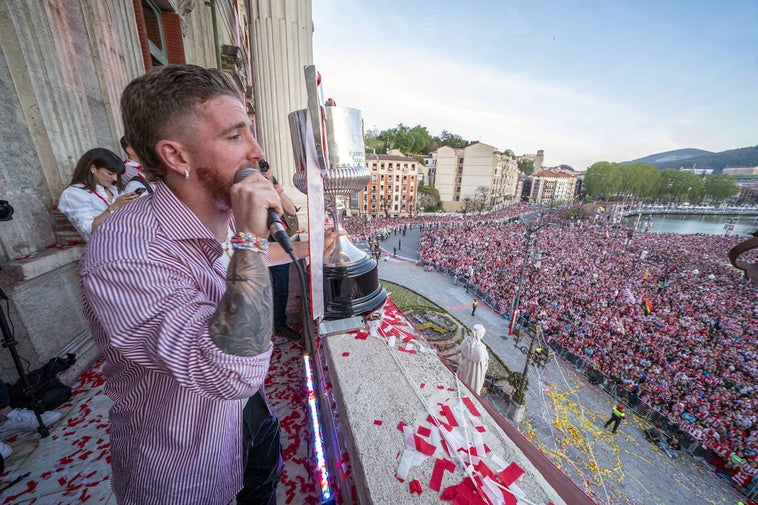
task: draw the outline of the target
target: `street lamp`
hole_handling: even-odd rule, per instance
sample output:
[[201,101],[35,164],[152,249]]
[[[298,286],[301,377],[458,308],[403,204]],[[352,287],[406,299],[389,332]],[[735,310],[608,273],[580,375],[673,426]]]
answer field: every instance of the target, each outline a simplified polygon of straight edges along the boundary
[[516,319],[516,316],[523,288],[524,277],[528,260],[530,255],[530,250],[532,242],[532,236],[535,235],[535,241],[544,225],[544,220],[542,223],[539,215],[535,217],[533,222],[526,223],[526,235],[524,253],[516,292],[512,306],[511,311],[509,335],[512,335]]
[[526,357],[523,371],[515,386],[514,399],[521,405],[525,405],[525,395],[528,383],[527,375],[529,366],[532,361],[534,350],[535,342],[540,340],[542,336],[542,327],[538,324],[534,324],[534,331],[529,324],[523,326],[519,333],[523,332],[529,337],[530,341],[528,349],[523,345],[519,346],[520,339],[521,335],[519,335],[514,344],[514,347],[518,348]]
[[[523,371],[520,377],[514,385],[514,399],[516,403],[512,403],[508,410],[508,415],[516,422],[521,422],[525,415],[525,395],[528,383],[527,375],[529,366],[532,361],[532,357],[535,351],[535,342],[541,338],[542,331],[540,326],[536,324],[531,324],[524,318],[517,318],[518,309],[522,292],[527,262],[529,262],[533,236],[536,245],[541,230],[547,224],[547,218],[552,211],[552,208],[544,217],[539,214],[531,221],[526,223],[526,237],[522,265],[511,312],[509,334],[513,335],[517,319],[521,319],[515,345],[526,357]],[[519,345],[521,334],[525,334],[530,338],[529,347]]]

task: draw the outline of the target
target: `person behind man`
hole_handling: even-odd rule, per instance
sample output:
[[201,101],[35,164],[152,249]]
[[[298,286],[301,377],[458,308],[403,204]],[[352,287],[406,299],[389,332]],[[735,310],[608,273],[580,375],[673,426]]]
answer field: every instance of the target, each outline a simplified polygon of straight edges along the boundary
[[[252,126],[237,87],[223,72],[191,65],[167,65],[137,78],[125,87],[121,101],[125,132],[144,167],[158,180],[154,195],[139,199],[104,223],[83,254],[80,271],[85,313],[96,343],[105,356],[106,392],[114,402],[110,410],[112,485],[118,504],[228,504],[242,487],[247,444],[253,442],[260,476],[258,503],[273,503],[281,466],[278,424],[268,411],[262,389],[272,351],[272,293],[267,260],[276,265],[290,258],[279,245],[267,242],[269,208],[281,214],[280,195],[259,172],[234,184],[235,174],[244,167],[256,167],[264,155],[252,134]],[[257,410],[256,427],[242,423],[243,400],[250,398]],[[293,243],[296,258],[307,255],[308,242]],[[335,236],[327,235],[324,246],[331,247]],[[116,302],[122,310],[111,309]]]
[[137,193],[122,193],[123,185],[121,177],[125,170],[124,164],[114,152],[104,148],[95,148],[86,152],[78,161],[72,176],[70,184],[61,194],[58,204],[58,208],[68,219],[85,241],[89,241],[92,233],[113,213],[127,203],[137,198]]
[[150,194],[154,192],[154,181],[148,179],[142,169],[142,165],[133,149],[127,140],[125,136],[121,136],[120,143],[127,157],[124,161],[125,171],[123,179],[126,185],[125,192],[136,192],[139,194]]
[[[293,341],[300,340],[302,335],[287,325],[287,316],[286,312],[289,293],[290,264],[283,264],[269,267],[269,271],[271,275],[273,293],[274,329],[274,334]],[[285,193],[283,189],[274,176],[267,161],[261,160],[259,163],[263,176],[273,184],[275,189],[279,195],[281,204],[284,212],[292,216],[296,215],[297,211],[293,202]],[[291,236],[298,230],[288,230],[288,234]],[[286,220],[282,217],[282,222],[286,224]]]
[[139,176],[142,170],[142,165],[138,157],[128,141],[125,135],[120,138],[120,144],[123,150],[126,154],[126,159],[124,160],[125,170],[124,177],[123,175],[124,182],[128,184],[133,178]]

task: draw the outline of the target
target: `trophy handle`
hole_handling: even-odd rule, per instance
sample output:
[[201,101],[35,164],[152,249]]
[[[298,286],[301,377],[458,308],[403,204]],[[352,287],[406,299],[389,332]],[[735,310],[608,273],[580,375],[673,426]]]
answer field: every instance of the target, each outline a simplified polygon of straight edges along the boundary
[[315,65],[307,65],[304,69],[304,73],[306,86],[308,109],[310,115],[318,159],[319,166],[322,177],[326,175],[326,170],[330,167],[329,162],[328,145],[326,135],[326,123],[325,114],[322,101],[319,96],[319,88],[320,80]]

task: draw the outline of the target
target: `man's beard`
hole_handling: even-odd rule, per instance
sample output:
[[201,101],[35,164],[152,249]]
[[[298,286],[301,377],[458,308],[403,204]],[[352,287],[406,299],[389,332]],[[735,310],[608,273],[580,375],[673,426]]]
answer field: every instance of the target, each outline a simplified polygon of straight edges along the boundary
[[218,204],[223,205],[223,209],[227,210],[231,209],[230,189],[232,181],[225,181],[220,174],[220,171],[211,167],[203,165],[196,168],[197,177],[203,184],[210,195],[216,200]]

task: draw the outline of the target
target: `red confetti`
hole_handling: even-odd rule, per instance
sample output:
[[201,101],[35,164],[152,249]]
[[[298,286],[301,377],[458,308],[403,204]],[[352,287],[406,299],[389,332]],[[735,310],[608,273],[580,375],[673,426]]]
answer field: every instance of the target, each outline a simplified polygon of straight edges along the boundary
[[476,407],[470,397],[463,397],[463,402],[471,413],[476,417],[480,417],[482,415],[481,414]]
[[478,472],[484,476],[489,477],[494,480],[497,480],[497,478],[493,471],[481,460],[480,460],[475,467]]
[[502,483],[507,487],[508,487],[519,478],[524,474],[524,470],[518,465],[514,461],[511,464],[498,474]]
[[397,426],[397,429],[402,432],[404,427],[408,425],[402,421],[400,421]]
[[441,501],[450,501],[454,499],[457,495],[458,494],[457,489],[458,485],[453,485],[447,487],[440,496]]
[[424,426],[420,426],[417,431],[419,434],[425,437],[427,437],[431,434],[431,430],[428,428]]
[[451,409],[448,405],[443,405],[441,409],[441,415],[446,418],[450,426],[457,427],[458,425],[457,420]]
[[421,390],[422,389],[425,387],[425,383],[421,383],[420,386]]
[[430,415],[427,416],[427,421],[431,424],[444,427],[447,431],[452,431],[453,427],[441,420]]
[[416,494],[421,495],[422,493],[422,488],[420,482],[417,480],[411,480],[409,484],[411,494]]
[[413,438],[415,446],[415,449],[423,454],[430,456],[435,452],[436,448],[435,446],[427,442],[419,436],[414,434]]
[[350,353],[348,352],[343,352],[342,355],[344,357],[348,357]]
[[374,420],[374,424],[378,426],[381,426],[383,423],[383,421],[379,420]]
[[[447,459],[436,458],[434,467],[429,485],[429,487],[435,491],[439,491],[440,489],[445,470],[452,472],[456,471],[455,470],[455,464]],[[447,493],[448,488],[445,490]]]

